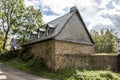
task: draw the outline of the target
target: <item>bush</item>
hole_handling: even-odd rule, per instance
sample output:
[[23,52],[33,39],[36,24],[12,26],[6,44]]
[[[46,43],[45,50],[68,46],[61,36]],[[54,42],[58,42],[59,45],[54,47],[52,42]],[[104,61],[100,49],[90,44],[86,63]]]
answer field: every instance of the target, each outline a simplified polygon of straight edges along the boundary
[[[46,70],[44,69],[48,69],[44,64],[44,63],[43,59],[42,59],[38,57],[34,57],[34,55],[30,53],[27,49],[23,49],[21,52],[21,54],[19,56],[19,60],[20,60],[26,64],[28,64],[25,66],[31,70],[35,70],[34,71],[38,72],[43,69]],[[41,68],[42,68],[42,69],[41,70]]]
[[82,71],[76,70],[76,72],[73,76],[68,79],[69,80],[120,80],[120,75],[115,74],[117,73],[113,73],[110,71]]
[[0,55],[1,59],[5,60],[9,60],[12,59],[17,58],[17,57],[19,54],[20,50],[10,50],[12,51],[7,51],[3,53]]
[[28,61],[30,62],[27,63],[27,67],[30,69],[35,71],[38,72],[42,70],[47,70],[48,69],[44,64],[42,60],[37,58],[34,58]]
[[33,55],[28,53],[29,52],[24,52],[26,53],[22,53],[20,57],[20,59],[27,62],[32,59],[33,59]]

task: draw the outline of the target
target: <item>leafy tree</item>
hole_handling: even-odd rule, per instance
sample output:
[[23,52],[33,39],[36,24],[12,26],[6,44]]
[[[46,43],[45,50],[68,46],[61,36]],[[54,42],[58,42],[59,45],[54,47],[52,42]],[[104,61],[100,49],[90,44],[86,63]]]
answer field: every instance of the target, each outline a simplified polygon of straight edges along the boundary
[[113,29],[109,30],[107,29],[103,29],[99,32],[95,31],[96,30],[91,30],[91,34],[93,39],[95,43],[95,52],[98,53],[112,53],[116,51],[116,45],[117,39],[116,34],[118,33],[114,33],[114,30]]
[[2,24],[1,24],[3,32],[4,32],[4,37],[3,50],[5,50],[5,47],[7,42],[8,36],[10,32],[11,29],[12,31],[12,26],[14,26],[13,22],[12,24],[13,20],[11,20],[15,17],[15,13],[20,12],[18,11],[22,11],[23,6],[22,8],[23,4],[23,0],[0,0],[0,9],[1,17],[0,17]]
[[0,0],[0,18],[2,25],[1,23],[2,30],[4,34],[2,35],[4,35],[3,38],[4,40],[3,45],[2,47],[4,51],[5,49],[5,47],[9,36],[14,35],[19,36],[18,38],[23,40],[20,42],[24,43],[26,39],[28,39],[29,36],[32,30],[33,31],[37,29],[37,28],[41,26],[43,22],[42,21],[42,15],[40,11],[35,9],[33,8],[35,7],[30,6],[26,8],[24,5],[24,0]]
[[23,14],[22,12],[22,16],[18,16],[20,17],[15,19],[18,19],[13,22],[17,21],[16,22],[16,26],[18,27],[13,29],[13,34],[15,34],[20,38],[22,43],[25,43],[26,40],[29,39],[31,32],[33,32],[37,30],[43,23],[42,19],[42,15],[40,11],[33,8],[35,7],[32,6],[27,7],[25,8]]

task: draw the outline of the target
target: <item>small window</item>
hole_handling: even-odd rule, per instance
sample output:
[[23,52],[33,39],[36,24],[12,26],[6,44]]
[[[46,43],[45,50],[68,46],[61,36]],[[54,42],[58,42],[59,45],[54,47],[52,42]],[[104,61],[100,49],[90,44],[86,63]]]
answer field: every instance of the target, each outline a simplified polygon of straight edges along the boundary
[[38,38],[44,37],[45,35],[45,31],[47,30],[43,28],[39,28],[37,32],[38,32]]
[[38,36],[37,32],[31,32],[30,40],[31,38],[31,40],[39,38],[36,36]]
[[54,30],[56,27],[56,25],[52,24],[48,24],[47,27],[47,35],[51,34]]

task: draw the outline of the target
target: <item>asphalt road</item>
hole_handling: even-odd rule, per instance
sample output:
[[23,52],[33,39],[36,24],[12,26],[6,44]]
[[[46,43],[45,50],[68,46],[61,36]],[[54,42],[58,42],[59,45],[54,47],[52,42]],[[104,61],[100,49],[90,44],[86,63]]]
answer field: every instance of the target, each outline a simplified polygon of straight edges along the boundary
[[49,80],[51,79],[47,79],[40,77],[27,73],[21,71],[11,67],[5,64],[1,63],[0,64],[0,80]]

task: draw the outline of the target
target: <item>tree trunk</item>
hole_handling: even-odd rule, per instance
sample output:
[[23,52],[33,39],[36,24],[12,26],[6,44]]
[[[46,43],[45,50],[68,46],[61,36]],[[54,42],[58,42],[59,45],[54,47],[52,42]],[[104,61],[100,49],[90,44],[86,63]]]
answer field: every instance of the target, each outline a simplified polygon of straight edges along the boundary
[[7,49],[6,48],[5,49],[8,37],[8,30],[5,35],[4,39],[3,48],[2,46],[3,50]]

